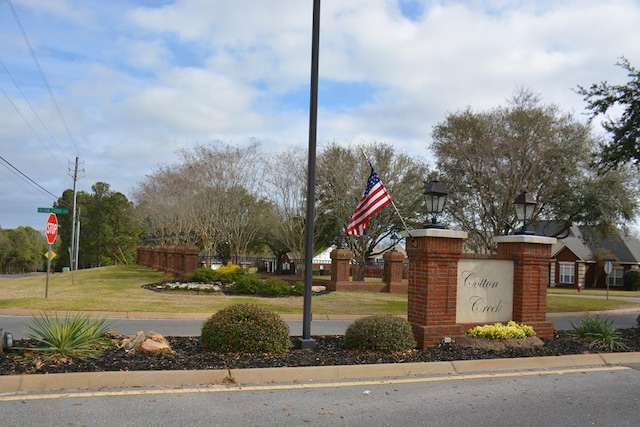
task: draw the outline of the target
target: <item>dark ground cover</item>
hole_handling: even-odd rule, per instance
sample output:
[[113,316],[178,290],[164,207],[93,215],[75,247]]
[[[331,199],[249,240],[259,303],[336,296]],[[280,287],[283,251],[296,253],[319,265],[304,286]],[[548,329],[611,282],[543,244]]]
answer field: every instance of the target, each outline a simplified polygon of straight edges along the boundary
[[350,365],[385,363],[403,363],[547,356],[568,355],[588,353],[629,351],[640,352],[640,328],[620,329],[621,336],[618,341],[625,347],[614,349],[591,346],[587,343],[576,340],[566,331],[556,331],[554,340],[543,340],[544,346],[518,346],[501,349],[496,347],[479,348],[459,342],[424,349],[389,354],[348,350],[344,348],[344,336],[316,336],[316,346],[310,350],[295,349],[296,338],[292,336],[292,349],[289,353],[267,354],[217,354],[204,351],[200,345],[198,337],[166,337],[174,352],[170,354],[144,354],[128,352],[121,348],[113,348],[106,351],[100,358],[76,361],[44,357],[18,348],[35,347],[36,343],[25,340],[17,340],[12,349],[0,355],[0,375],[82,372],[169,370],[224,369],[309,366]]

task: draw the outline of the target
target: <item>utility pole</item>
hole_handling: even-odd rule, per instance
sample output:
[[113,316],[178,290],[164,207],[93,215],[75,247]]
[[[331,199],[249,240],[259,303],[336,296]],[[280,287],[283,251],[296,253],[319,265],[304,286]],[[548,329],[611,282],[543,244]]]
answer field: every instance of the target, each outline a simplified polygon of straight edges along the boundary
[[77,263],[76,232],[76,190],[78,175],[78,163],[79,159],[77,155],[75,158],[75,166],[73,176],[73,197],[72,220],[72,231],[71,235],[70,256],[70,267],[71,271],[77,270]]

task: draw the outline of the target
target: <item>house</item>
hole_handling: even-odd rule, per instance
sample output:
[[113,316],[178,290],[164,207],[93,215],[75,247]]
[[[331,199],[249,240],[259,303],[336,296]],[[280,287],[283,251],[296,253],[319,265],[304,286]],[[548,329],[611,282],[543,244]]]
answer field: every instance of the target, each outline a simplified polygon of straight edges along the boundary
[[[640,268],[640,241],[631,235],[605,236],[589,227],[573,225],[565,237],[559,238],[557,242],[552,249],[552,255],[549,272],[549,283],[553,286],[558,286],[588,288],[619,287],[623,286],[623,278],[625,271]],[[613,264],[613,271],[608,276],[604,271],[604,263],[606,259],[611,259]],[[548,230],[544,230],[541,234],[549,235]]]

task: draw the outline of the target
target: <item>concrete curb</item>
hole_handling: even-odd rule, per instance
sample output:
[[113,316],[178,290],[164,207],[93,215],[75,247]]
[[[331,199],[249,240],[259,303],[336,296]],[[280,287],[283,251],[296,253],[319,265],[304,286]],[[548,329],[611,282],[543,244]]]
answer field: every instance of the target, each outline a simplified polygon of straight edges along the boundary
[[56,390],[146,387],[154,386],[165,387],[176,387],[221,384],[291,383],[296,382],[363,380],[425,376],[454,375],[507,372],[544,371],[574,368],[599,367],[640,364],[640,351],[627,353],[604,353],[562,356],[502,359],[472,360],[461,361],[387,364],[267,368],[178,371],[146,371],[49,374],[32,374],[0,376],[0,392],[5,393],[58,391]]

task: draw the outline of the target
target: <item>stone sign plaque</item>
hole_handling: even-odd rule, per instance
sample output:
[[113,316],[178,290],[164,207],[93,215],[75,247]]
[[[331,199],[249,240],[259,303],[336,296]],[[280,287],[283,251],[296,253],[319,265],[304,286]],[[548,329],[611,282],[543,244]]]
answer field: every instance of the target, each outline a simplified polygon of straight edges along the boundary
[[512,319],[513,303],[513,295],[514,267],[512,261],[502,260],[476,259],[460,259],[458,266],[456,323],[478,323],[489,324],[497,322],[507,322]]

